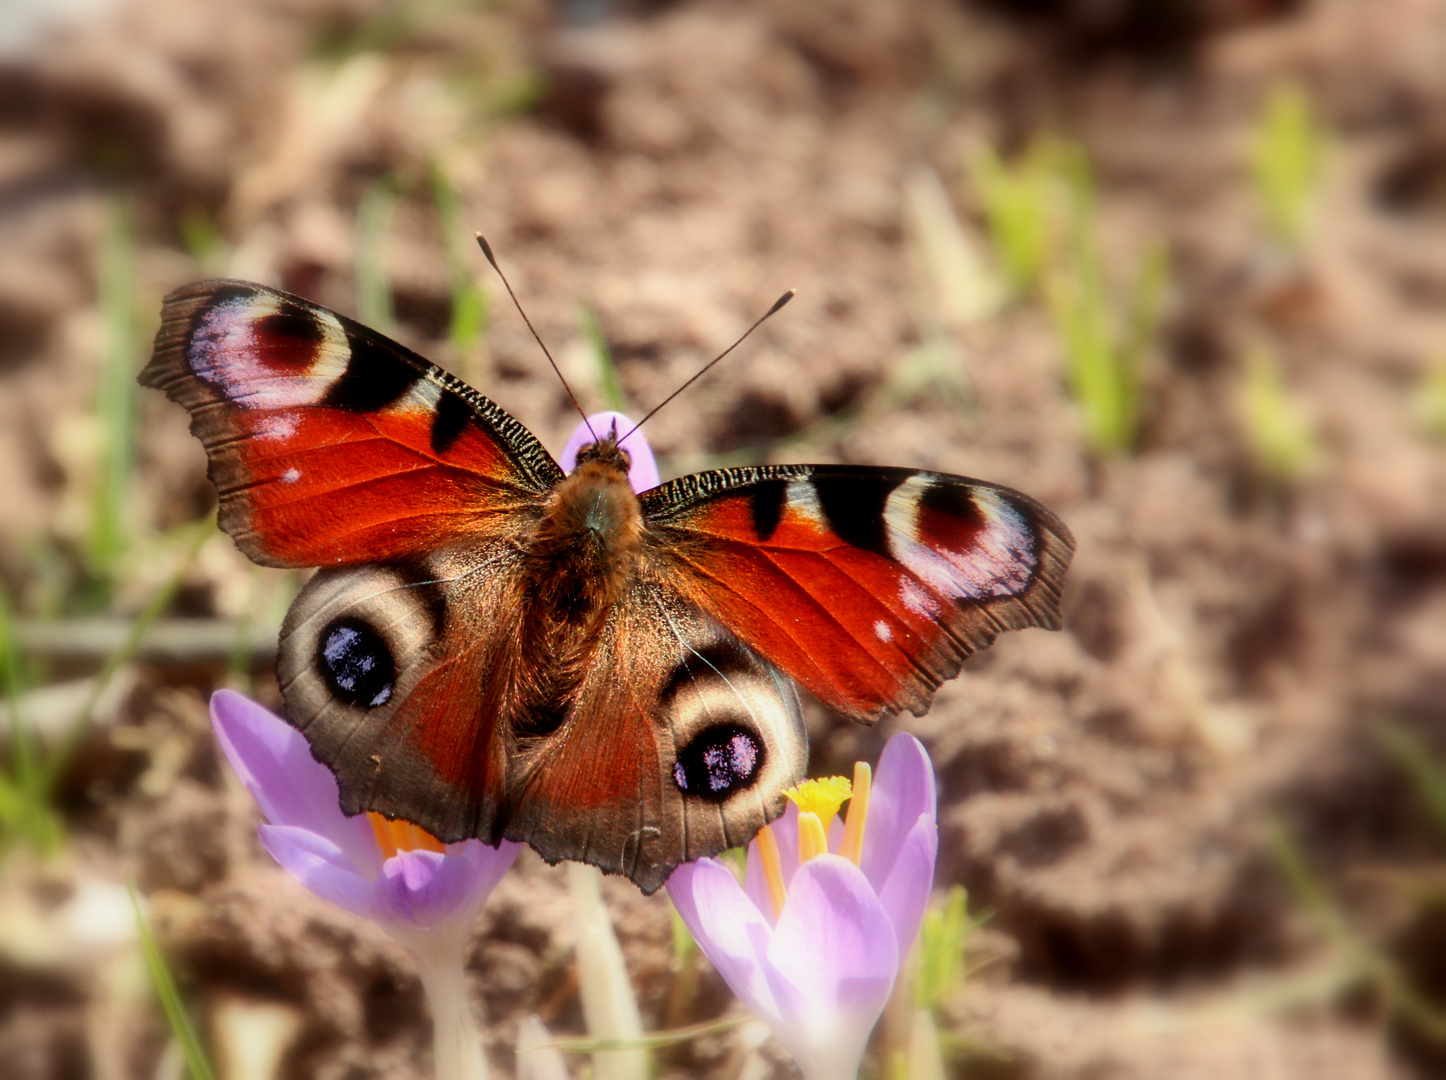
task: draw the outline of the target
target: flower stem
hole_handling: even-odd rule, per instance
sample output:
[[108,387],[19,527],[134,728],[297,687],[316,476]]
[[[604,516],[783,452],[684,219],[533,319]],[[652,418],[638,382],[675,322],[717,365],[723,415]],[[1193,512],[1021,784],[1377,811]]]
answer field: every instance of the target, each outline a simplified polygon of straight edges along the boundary
[[414,958],[433,1019],[435,1071],[437,1080],[487,1080],[488,1073],[478,1031],[470,1009],[463,965],[464,947],[438,948],[443,943],[424,940],[406,943],[408,950]]

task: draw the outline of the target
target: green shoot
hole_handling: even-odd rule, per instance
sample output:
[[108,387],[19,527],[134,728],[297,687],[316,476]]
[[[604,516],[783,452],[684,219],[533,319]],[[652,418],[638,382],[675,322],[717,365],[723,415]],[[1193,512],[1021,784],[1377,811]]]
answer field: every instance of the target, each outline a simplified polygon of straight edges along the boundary
[[53,854],[59,847],[62,837],[59,822],[51,811],[40,781],[40,757],[24,706],[24,697],[27,683],[23,662],[14,635],[14,621],[8,598],[0,591],[0,677],[9,713],[10,775],[0,774],[0,823],[3,827],[4,840],[0,853],[6,851],[15,839],[23,839],[42,855]]
[[1050,262],[1058,246],[1068,199],[1069,175],[1077,169],[1078,149],[1052,140],[1040,140],[1011,170],[989,146],[966,155],[965,165],[972,186],[984,214],[994,257],[1013,298],[1020,299],[1041,292]]
[[355,281],[358,315],[361,321],[385,334],[395,335],[395,319],[389,278],[386,266],[387,239],[396,197],[387,181],[379,180],[366,187],[358,206],[356,230]]
[[1271,848],[1294,896],[1335,949],[1339,971],[1334,981],[1343,986],[1363,981],[1373,985],[1383,998],[1389,1011],[1397,1015],[1436,1043],[1446,1042],[1446,1015],[1412,986],[1396,961],[1356,933],[1343,913],[1311,873],[1293,840],[1279,823],[1272,821],[1270,831]]
[[156,993],[164,1011],[174,1037],[181,1048],[192,1080],[215,1080],[216,1076],[182,1001],[174,979],[142,910],[140,899],[133,883],[129,887],[136,918],[138,937]]
[[434,204],[446,254],[451,302],[449,337],[453,358],[466,379],[474,385],[478,385],[477,357],[488,320],[488,297],[472,270],[472,258],[476,253],[470,241],[472,233],[463,228],[460,200],[444,168],[434,161],[431,172]]
[[604,333],[593,311],[585,305],[579,305],[581,330],[595,363],[597,383],[606,409],[626,413],[628,404]]
[[1067,381],[1082,412],[1087,446],[1098,455],[1132,452],[1136,444],[1142,419],[1145,369],[1157,328],[1170,271],[1164,246],[1156,243],[1147,251],[1122,301],[1109,288],[1099,250],[1093,182],[1083,153],[1062,146],[1052,151],[1055,173],[1069,185],[1070,243],[1066,258],[1045,276],[1044,293],[1064,357]]
[[1142,415],[1144,374],[1168,276],[1168,264],[1163,246],[1155,245],[1147,254],[1131,289],[1126,313],[1121,319],[1107,290],[1092,243],[1081,242],[1070,273],[1052,276],[1047,292],[1052,319],[1064,353],[1067,381],[1083,414],[1086,442],[1092,451],[1105,455],[1129,452],[1136,446]]
[[1262,473],[1275,483],[1290,487],[1302,480],[1314,469],[1321,455],[1312,425],[1306,412],[1288,390],[1274,356],[1261,344],[1249,351],[1240,396],[1240,409],[1245,435],[1251,454]]
[[[210,519],[203,519],[192,526],[193,538],[169,580],[153,597],[134,621],[123,645],[108,658],[98,674],[85,701],[60,738],[43,760],[36,759],[35,775],[30,795],[40,806],[47,803],[60,776],[88,729],[96,704],[113,677],[135,654],[149,628],[169,606],[204,542],[214,535],[214,522]],[[14,837],[7,828],[0,849]]]
[[186,249],[201,271],[209,275],[220,273],[227,247],[225,239],[212,217],[198,207],[191,206],[182,214],[179,224],[182,241]]
[[1414,409],[1419,427],[1426,437],[1437,442],[1446,442],[1446,359],[1436,363],[1427,374],[1417,390],[1414,403]]
[[136,325],[134,287],[134,238],[130,210],[119,197],[108,206],[106,229],[100,252],[99,283],[100,303],[106,327],[106,351],[101,373],[96,408],[101,438],[101,462],[88,543],[90,562],[102,584],[101,604],[109,600],[109,583],[115,565],[131,541],[128,518],[135,428]]
[[1375,730],[1376,738],[1387,755],[1405,774],[1411,782],[1433,825],[1442,838],[1446,840],[1446,772],[1432,760],[1419,740],[1404,729],[1394,724],[1384,724]]
[[1273,240],[1290,250],[1298,250],[1306,238],[1325,159],[1325,136],[1316,119],[1308,99],[1300,87],[1292,84],[1279,84],[1271,91],[1251,140],[1249,154],[1251,176],[1257,199]]
[[922,1009],[936,1009],[962,984],[965,974],[964,956],[970,935],[975,926],[967,911],[967,896],[963,886],[955,885],[950,888],[942,907],[931,907],[925,914],[918,940],[918,968],[915,983],[915,1004]]
[[676,908],[670,905],[674,976],[670,990],[665,1019],[669,1027],[681,1026],[691,1012],[696,998],[699,975],[700,950]]
[[1326,937],[1350,954],[1360,952],[1361,944],[1350,929],[1345,917],[1310,871],[1303,856],[1287,830],[1277,821],[1271,820],[1269,827],[1269,839],[1272,852],[1291,892],[1296,900]]
[[448,16],[463,9],[463,0],[401,0],[396,2],[378,6],[374,14],[353,25],[344,25],[339,19],[323,24],[314,44],[314,52],[320,58],[338,63],[360,54],[392,52],[402,47],[422,33],[435,27]]

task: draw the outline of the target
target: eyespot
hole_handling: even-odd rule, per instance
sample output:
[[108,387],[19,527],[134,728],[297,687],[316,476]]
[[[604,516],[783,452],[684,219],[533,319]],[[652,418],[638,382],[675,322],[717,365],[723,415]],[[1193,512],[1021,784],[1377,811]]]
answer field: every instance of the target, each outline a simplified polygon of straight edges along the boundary
[[714,801],[723,801],[754,782],[762,771],[764,752],[762,742],[751,732],[735,724],[720,724],[703,730],[679,752],[673,768],[674,781],[683,793]]
[[318,639],[316,665],[334,698],[342,702],[367,708],[378,708],[391,698],[396,673],[393,657],[385,641],[369,624],[353,616],[336,620],[329,624]]

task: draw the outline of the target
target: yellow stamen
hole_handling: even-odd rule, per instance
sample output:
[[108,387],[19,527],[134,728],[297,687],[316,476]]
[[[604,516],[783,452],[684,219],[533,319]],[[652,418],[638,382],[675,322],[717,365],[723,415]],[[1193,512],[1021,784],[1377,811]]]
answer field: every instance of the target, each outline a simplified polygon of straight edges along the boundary
[[776,920],[781,914],[786,895],[786,889],[782,872],[780,850],[770,825],[765,825],[756,836],[761,864]]
[[806,780],[784,793],[798,806],[801,813],[811,812],[817,816],[827,837],[829,827],[843,802],[850,798],[851,788],[848,778],[833,776],[818,779]]
[[816,813],[810,811],[800,812],[798,819],[799,849],[800,866],[818,855],[827,853],[827,839],[821,820]]
[[395,857],[400,850],[427,850],[439,853],[445,852],[445,845],[430,833],[413,823],[399,819],[391,820],[376,812],[368,812],[367,817],[385,859]]
[[851,797],[846,817],[844,834],[839,853],[860,866],[866,820],[871,790],[871,766],[865,762],[857,762],[855,766]]

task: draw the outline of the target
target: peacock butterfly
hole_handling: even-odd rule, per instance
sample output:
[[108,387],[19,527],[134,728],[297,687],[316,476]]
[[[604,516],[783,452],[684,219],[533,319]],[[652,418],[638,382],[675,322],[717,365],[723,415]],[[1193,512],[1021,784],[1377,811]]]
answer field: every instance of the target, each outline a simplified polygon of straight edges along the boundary
[[219,523],[252,560],[270,567],[319,567],[292,605],[281,632],[277,670],[287,716],[338,778],[343,810],[409,819],[442,839],[526,840],[548,860],[585,860],[654,892],[677,865],[742,843],[784,808],[782,792],[804,776],[808,743],[794,682],[840,712],[864,723],[905,707],[920,715],[966,657],[1007,629],[1060,626],[1059,596],[1074,540],[1056,515],[1026,495],[974,479],[902,468],[802,464],[723,469],[682,477],[635,495],[616,429],[583,450],[566,476],[531,433],[495,403],[413,352],[356,322],[297,297],[253,283],[212,279],[168,295],[152,359],[139,378],[187,408],[220,497]]

